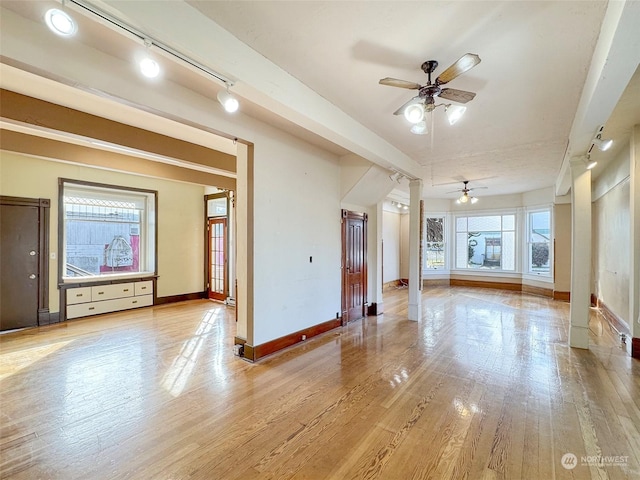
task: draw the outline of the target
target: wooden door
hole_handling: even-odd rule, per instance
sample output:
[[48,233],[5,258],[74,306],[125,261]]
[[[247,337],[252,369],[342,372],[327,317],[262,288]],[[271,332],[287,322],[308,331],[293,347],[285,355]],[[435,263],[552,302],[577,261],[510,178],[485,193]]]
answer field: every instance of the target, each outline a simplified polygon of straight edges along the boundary
[[342,210],[342,269],[343,273],[342,290],[342,319],[343,325],[350,321],[364,317],[367,299],[367,262],[366,258],[367,214]]
[[34,326],[38,324],[40,261],[39,207],[30,205],[0,204],[0,330],[7,330]]
[[208,277],[209,281],[208,296],[213,299],[220,300],[226,300],[228,293],[227,242],[227,219],[223,217],[217,218],[210,218],[208,222],[208,236],[209,270]]

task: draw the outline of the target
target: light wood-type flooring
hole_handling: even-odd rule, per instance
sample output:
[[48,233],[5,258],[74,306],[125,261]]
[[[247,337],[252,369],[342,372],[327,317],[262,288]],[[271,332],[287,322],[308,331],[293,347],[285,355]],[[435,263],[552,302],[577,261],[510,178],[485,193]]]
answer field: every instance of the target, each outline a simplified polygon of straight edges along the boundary
[[385,294],[385,314],[356,321],[252,364],[233,356],[234,310],[208,300],[192,301],[72,321],[58,325],[0,335],[0,479],[200,479],[207,480],[262,479],[601,479],[640,479],[640,362],[626,355],[617,338],[596,310],[592,312],[590,351],[567,347],[569,304],[525,294],[482,289],[435,287],[423,291],[423,318],[419,323],[406,320],[407,290],[391,290]]

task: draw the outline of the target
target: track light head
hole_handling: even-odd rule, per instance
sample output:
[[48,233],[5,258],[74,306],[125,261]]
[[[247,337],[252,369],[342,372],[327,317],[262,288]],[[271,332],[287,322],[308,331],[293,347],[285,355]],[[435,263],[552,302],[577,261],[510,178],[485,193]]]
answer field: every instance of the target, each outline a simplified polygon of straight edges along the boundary
[[598,147],[601,151],[605,151],[609,149],[612,145],[614,140],[610,139],[602,139],[600,134],[599,134],[593,139],[592,143]]
[[220,103],[228,113],[232,113],[238,110],[239,106],[239,102],[228,90],[228,84],[226,90],[222,90],[217,94],[217,98]]
[[592,169],[597,165],[597,161],[591,159],[589,155],[588,154],[584,161],[587,171]]
[[160,67],[158,63],[152,58],[147,56],[141,60],[139,64],[140,70],[143,75],[148,78],[155,78],[159,75],[160,71]]
[[592,140],[587,154],[590,154],[594,146],[598,147],[600,151],[606,151],[611,147],[613,143],[613,139],[602,139],[602,132],[604,128],[603,125],[598,127],[596,134]]

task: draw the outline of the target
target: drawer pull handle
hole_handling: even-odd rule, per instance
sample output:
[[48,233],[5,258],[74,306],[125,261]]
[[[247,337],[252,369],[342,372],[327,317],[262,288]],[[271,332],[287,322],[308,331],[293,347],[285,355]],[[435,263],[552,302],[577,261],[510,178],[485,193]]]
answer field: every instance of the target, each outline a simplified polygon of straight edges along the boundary
[[148,288],[145,286],[141,287],[140,286],[141,290],[144,290]]
[[123,289],[123,292],[127,292],[130,290],[128,289]]
[[135,300],[131,302],[133,303],[131,304],[136,304],[137,302],[137,300]]
[[76,293],[76,297],[81,297],[84,295],[82,293],[78,293],[77,295]]
[[94,307],[89,307],[88,310],[93,310],[96,308]]
[[100,295],[105,294],[103,293],[105,292],[101,291],[97,293],[99,294],[97,295]]

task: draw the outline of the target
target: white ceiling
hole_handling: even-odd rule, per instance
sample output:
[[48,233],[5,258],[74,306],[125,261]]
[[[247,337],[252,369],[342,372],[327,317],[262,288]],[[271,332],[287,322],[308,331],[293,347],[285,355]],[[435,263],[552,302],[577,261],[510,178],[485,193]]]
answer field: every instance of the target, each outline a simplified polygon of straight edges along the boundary
[[[377,142],[371,142],[371,151],[355,148],[313,124],[330,124],[332,111],[338,124],[344,120],[334,113],[341,111],[379,140],[382,147],[388,143],[417,165],[412,171],[422,173],[425,197],[451,197],[452,183],[471,180],[475,186],[487,186],[486,195],[517,193],[555,185],[564,160],[588,76],[607,9],[606,1],[498,1],[490,2],[468,1],[204,1],[170,2],[190,5],[189,15],[175,16],[172,20],[187,32],[197,15],[220,26],[257,52],[259,56],[241,55],[242,49],[228,47],[236,55],[233,59],[199,58],[212,68],[235,67],[233,91],[243,96],[242,112],[281,127],[341,156],[351,151],[389,168],[396,163],[383,148],[377,154]],[[427,80],[419,65],[432,58],[440,63],[435,76],[468,51],[479,55],[483,62],[446,86],[478,93],[461,121],[449,127],[441,107],[433,113],[433,132],[426,136],[412,135],[405,118],[391,114],[414,95],[414,91],[378,85],[379,78],[394,77],[424,84]],[[152,17],[171,7],[165,2],[120,2],[112,0],[99,4],[126,18],[148,18],[148,27],[172,46],[196,55],[204,43],[197,44],[189,35],[169,36],[174,24],[160,30]],[[258,79],[274,91],[270,99],[266,87],[256,96],[256,80],[251,74],[266,76],[271,72],[262,65],[268,60],[338,109],[316,110],[316,101],[297,106],[307,118],[279,106],[278,90],[290,86],[282,76]],[[605,133],[622,144],[632,125],[640,122],[639,73],[618,103],[628,77],[614,94],[618,106],[606,123]],[[76,39],[117,57],[128,58],[131,40],[97,22],[82,19],[83,35]],[[167,66],[166,77],[212,98],[220,86],[179,65]],[[54,2],[14,2],[2,0],[2,7],[38,22],[43,6]],[[574,154],[588,146],[575,144]],[[601,166],[611,158],[601,156]]]

